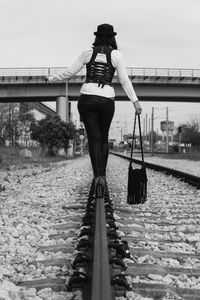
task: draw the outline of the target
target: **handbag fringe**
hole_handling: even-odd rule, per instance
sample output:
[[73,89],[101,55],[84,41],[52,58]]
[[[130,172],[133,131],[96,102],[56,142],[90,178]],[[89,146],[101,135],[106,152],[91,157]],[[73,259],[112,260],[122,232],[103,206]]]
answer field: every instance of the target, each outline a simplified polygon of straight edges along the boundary
[[128,176],[128,184],[127,203],[130,204],[141,204],[147,201],[147,180],[146,169],[144,165],[141,169],[133,169],[131,164],[129,165]]

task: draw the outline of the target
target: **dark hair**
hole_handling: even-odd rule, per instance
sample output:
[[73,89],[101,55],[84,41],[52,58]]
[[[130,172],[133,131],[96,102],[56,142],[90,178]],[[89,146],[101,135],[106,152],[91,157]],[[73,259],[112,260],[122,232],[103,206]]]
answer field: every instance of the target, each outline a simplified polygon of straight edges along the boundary
[[110,46],[114,49],[117,50],[118,46],[117,48],[117,44],[116,41],[115,36],[99,36],[97,35],[93,44],[93,46]]

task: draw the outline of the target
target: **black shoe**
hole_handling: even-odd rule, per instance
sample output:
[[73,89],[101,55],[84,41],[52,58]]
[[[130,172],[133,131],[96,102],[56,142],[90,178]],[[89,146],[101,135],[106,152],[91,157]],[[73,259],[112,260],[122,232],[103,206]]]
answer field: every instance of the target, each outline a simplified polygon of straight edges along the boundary
[[95,177],[95,197],[98,198],[102,198],[104,197],[105,189],[105,176],[97,176],[99,177]]

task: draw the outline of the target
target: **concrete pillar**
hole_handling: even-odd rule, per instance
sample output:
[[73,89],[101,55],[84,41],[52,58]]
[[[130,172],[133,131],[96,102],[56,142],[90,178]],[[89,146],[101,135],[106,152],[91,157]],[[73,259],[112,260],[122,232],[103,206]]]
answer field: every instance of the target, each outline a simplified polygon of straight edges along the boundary
[[66,108],[67,104],[66,97],[64,96],[59,96],[58,98],[57,96],[56,105],[56,111],[57,113],[64,122],[68,121],[67,120],[67,113],[66,115],[67,110]]
[[70,117],[69,109],[69,105],[68,90],[68,82],[66,82],[66,122],[69,123],[70,122],[69,115]]
[[[69,109],[70,111],[70,108],[68,96],[68,83],[66,83],[66,96],[58,96],[56,102],[56,111],[57,113],[64,122],[69,123],[70,121],[70,117],[69,119],[70,114]],[[70,157],[73,156],[73,141],[71,140],[69,140],[69,148],[67,151],[66,155]],[[59,152],[62,155],[64,155],[64,149],[60,149]]]
[[59,115],[61,119],[67,123],[69,123],[70,119],[69,121],[69,107],[68,90],[68,82],[66,82],[66,96],[61,96],[57,97],[56,104],[56,111],[58,115]]

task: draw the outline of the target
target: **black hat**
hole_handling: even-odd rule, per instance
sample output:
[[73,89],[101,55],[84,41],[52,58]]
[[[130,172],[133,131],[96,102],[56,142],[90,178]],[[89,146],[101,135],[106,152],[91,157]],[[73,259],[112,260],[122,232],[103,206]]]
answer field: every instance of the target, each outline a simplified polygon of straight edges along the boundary
[[112,25],[108,24],[102,24],[97,27],[97,31],[93,33],[95,34],[93,35],[104,36],[114,36],[118,33],[114,32],[114,29]]

